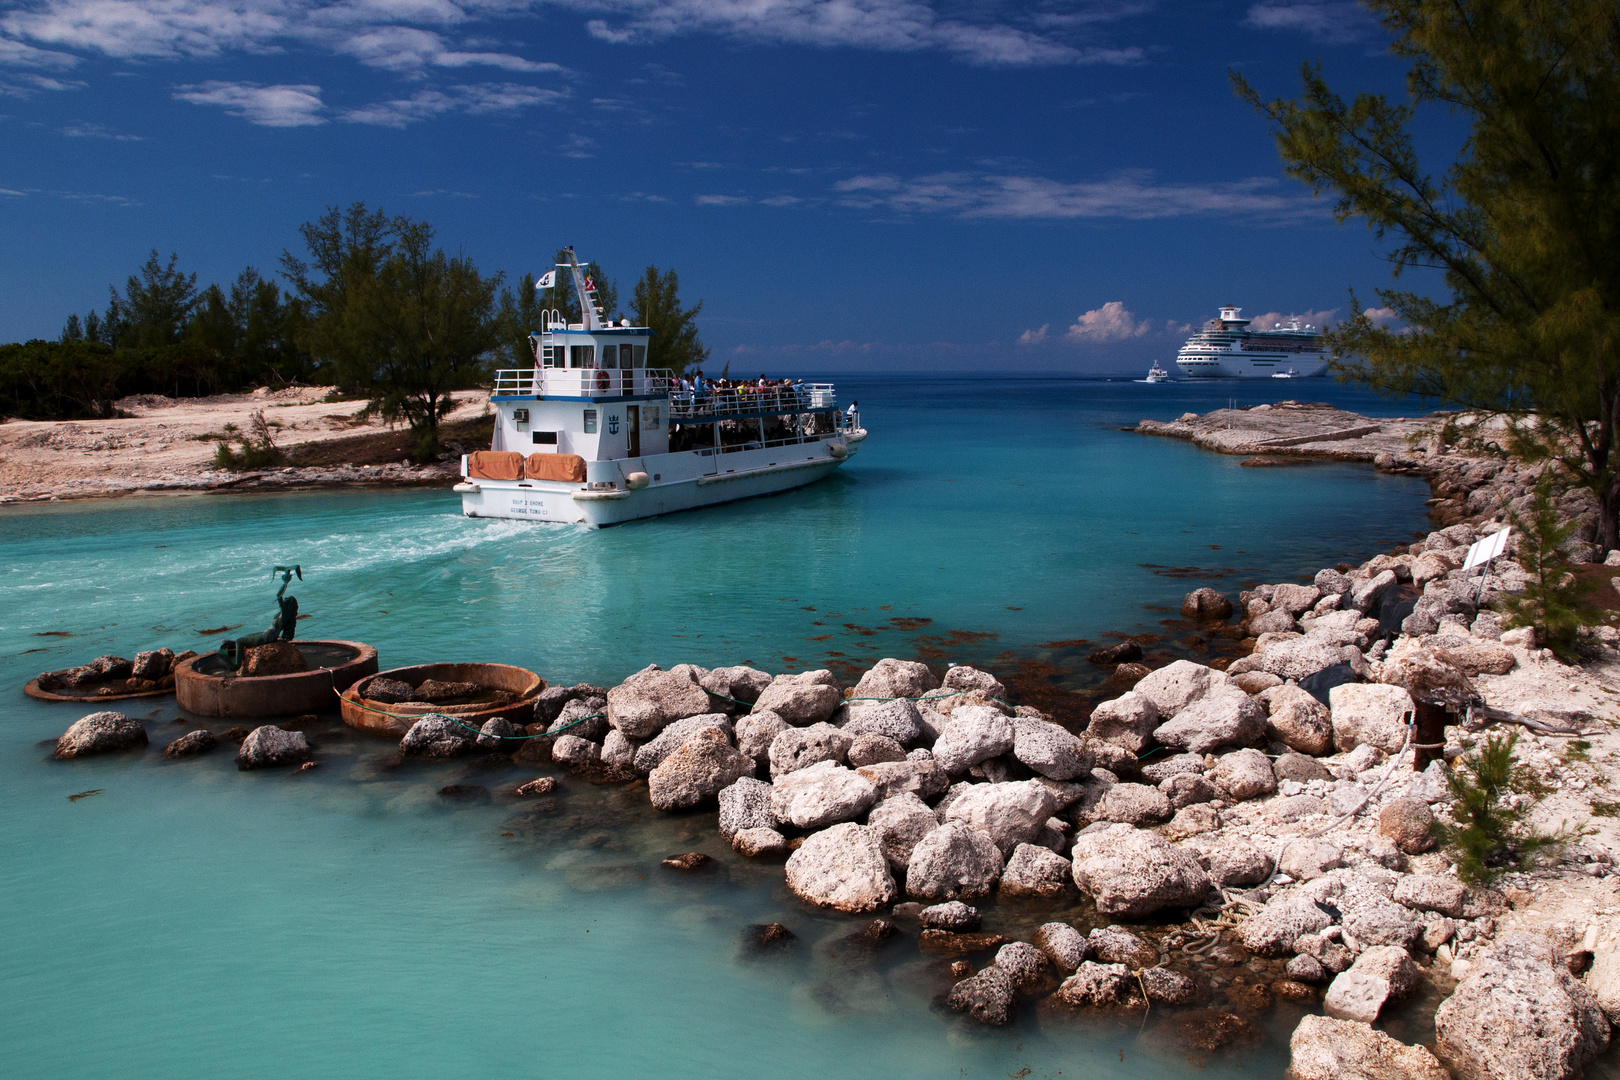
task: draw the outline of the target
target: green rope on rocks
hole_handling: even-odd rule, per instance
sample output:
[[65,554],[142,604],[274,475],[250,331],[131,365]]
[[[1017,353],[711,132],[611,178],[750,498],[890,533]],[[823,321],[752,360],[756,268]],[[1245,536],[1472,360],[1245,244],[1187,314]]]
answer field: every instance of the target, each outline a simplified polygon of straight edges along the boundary
[[[419,714],[397,714],[365,704],[362,700],[357,698],[349,702],[364,711],[394,719],[414,721],[430,718],[440,719],[480,736],[484,734],[481,730],[466,724],[454,717],[443,713],[431,712]],[[523,741],[539,738],[554,737],[588,720],[607,717],[603,712],[579,717],[560,728],[533,735],[501,736],[491,736],[506,741]]]

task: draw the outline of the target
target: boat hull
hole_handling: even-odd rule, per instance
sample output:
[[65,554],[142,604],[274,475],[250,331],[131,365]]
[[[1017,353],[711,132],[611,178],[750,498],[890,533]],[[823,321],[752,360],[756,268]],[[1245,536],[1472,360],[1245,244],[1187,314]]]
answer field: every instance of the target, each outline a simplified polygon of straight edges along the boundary
[[624,460],[617,463],[623,476],[641,472],[654,479],[640,489],[588,490],[578,484],[535,482],[472,481],[458,486],[466,516],[580,524],[598,528],[792,490],[822,480],[858,451],[864,432],[839,442],[845,453],[838,457],[829,441],[734,451],[718,455],[696,451]]
[[1228,357],[1203,356],[1176,359],[1177,366],[1188,378],[1269,378],[1275,374],[1295,369],[1297,378],[1320,377],[1327,373],[1326,357],[1280,353],[1273,355],[1260,354],[1256,356],[1235,355]]

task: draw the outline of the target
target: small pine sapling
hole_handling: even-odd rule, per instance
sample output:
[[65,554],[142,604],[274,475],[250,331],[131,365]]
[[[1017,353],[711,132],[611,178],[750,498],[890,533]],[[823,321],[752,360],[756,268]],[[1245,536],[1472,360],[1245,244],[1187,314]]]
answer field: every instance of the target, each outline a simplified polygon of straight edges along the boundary
[[1459,759],[1447,777],[1447,786],[1453,801],[1451,812],[1454,824],[1436,824],[1440,839],[1457,866],[1459,878],[1470,884],[1486,884],[1511,867],[1529,864],[1543,851],[1563,845],[1568,839],[1561,833],[1550,836],[1535,833],[1528,824],[1529,812],[1546,789],[1527,767],[1514,761],[1513,752],[1520,736],[1514,732],[1489,735],[1477,750]]
[[1529,514],[1511,514],[1518,533],[1518,561],[1527,574],[1523,593],[1503,598],[1510,626],[1534,626],[1539,643],[1566,660],[1576,657],[1582,623],[1578,610],[1583,589],[1570,570],[1571,563],[1563,547],[1575,530],[1575,522],[1562,520],[1549,483],[1545,478],[1536,486]]

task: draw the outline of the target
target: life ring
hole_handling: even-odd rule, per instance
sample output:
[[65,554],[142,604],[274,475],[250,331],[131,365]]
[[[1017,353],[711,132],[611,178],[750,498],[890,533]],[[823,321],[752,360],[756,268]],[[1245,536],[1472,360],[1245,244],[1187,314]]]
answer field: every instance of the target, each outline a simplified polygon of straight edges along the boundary
[[606,370],[598,370],[595,379],[595,385],[597,392],[604,393],[609,390],[611,383],[610,376]]

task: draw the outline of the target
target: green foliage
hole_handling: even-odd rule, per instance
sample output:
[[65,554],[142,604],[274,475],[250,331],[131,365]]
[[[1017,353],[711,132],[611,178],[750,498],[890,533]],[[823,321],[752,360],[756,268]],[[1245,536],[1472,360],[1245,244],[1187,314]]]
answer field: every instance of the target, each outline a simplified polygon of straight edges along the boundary
[[[285,456],[274,443],[270,425],[266,423],[263,410],[255,410],[251,415],[248,434],[239,433],[234,424],[225,424],[226,439],[217,444],[214,462],[215,468],[233,471],[253,470],[267,468],[280,464]],[[241,449],[233,451],[227,440],[234,437]]]
[[1562,845],[1566,837],[1535,835],[1528,826],[1528,817],[1536,799],[1545,789],[1527,768],[1512,759],[1519,733],[1489,734],[1479,748],[1457,760],[1447,777],[1455,825],[1437,825],[1437,830],[1463,881],[1472,884],[1486,884],[1512,866],[1528,864],[1544,851]]
[[1571,563],[1564,549],[1576,525],[1562,520],[1552,494],[1551,480],[1544,477],[1535,489],[1529,514],[1509,514],[1518,532],[1518,561],[1527,574],[1523,593],[1503,597],[1510,625],[1535,627],[1538,641],[1564,659],[1575,659],[1582,622],[1579,611],[1583,589],[1570,569]]
[[643,277],[636,282],[631,307],[635,322],[655,332],[649,344],[647,367],[671,369],[678,377],[690,368],[698,368],[710,355],[699,339],[695,321],[703,306],[702,300],[690,309],[682,308],[678,293],[678,276],[673,269],[661,273],[655,266],[648,266]]
[[[1272,121],[1286,169],[1319,194],[1332,194],[1338,220],[1362,219],[1379,238],[1390,238],[1395,277],[1412,270],[1439,270],[1449,298],[1435,301],[1430,291],[1379,290],[1380,301],[1407,329],[1398,332],[1351,300],[1353,318],[1329,333],[1339,373],[1390,394],[1420,394],[1507,418],[1507,450],[1526,460],[1555,460],[1599,498],[1598,541],[1605,550],[1620,546],[1620,468],[1615,460],[1620,429],[1620,236],[1620,21],[1610,0],[1367,0],[1392,37],[1391,50],[1410,62],[1406,103],[1364,92],[1348,103],[1330,89],[1319,64],[1305,64],[1301,98],[1266,102],[1239,74],[1232,77],[1238,92]],[[1468,138],[1442,177],[1424,171],[1410,133],[1419,108],[1439,105],[1468,122]]]
[[113,403],[121,394],[119,385],[128,373],[110,346],[81,340],[59,342],[35,340],[19,344],[0,345],[0,416],[36,420],[107,418],[114,414]]
[[332,208],[319,221],[301,227],[311,258],[309,264],[287,254],[282,263],[309,316],[309,336],[316,358],[329,365],[342,386],[358,389],[369,398],[364,414],[407,423],[416,437],[415,457],[424,461],[439,454],[438,425],[452,405],[452,392],[484,381],[509,324],[496,309],[502,275],[484,277],[464,255],[452,258],[432,246],[433,227],[404,217],[390,219],[357,203],[344,212]]

